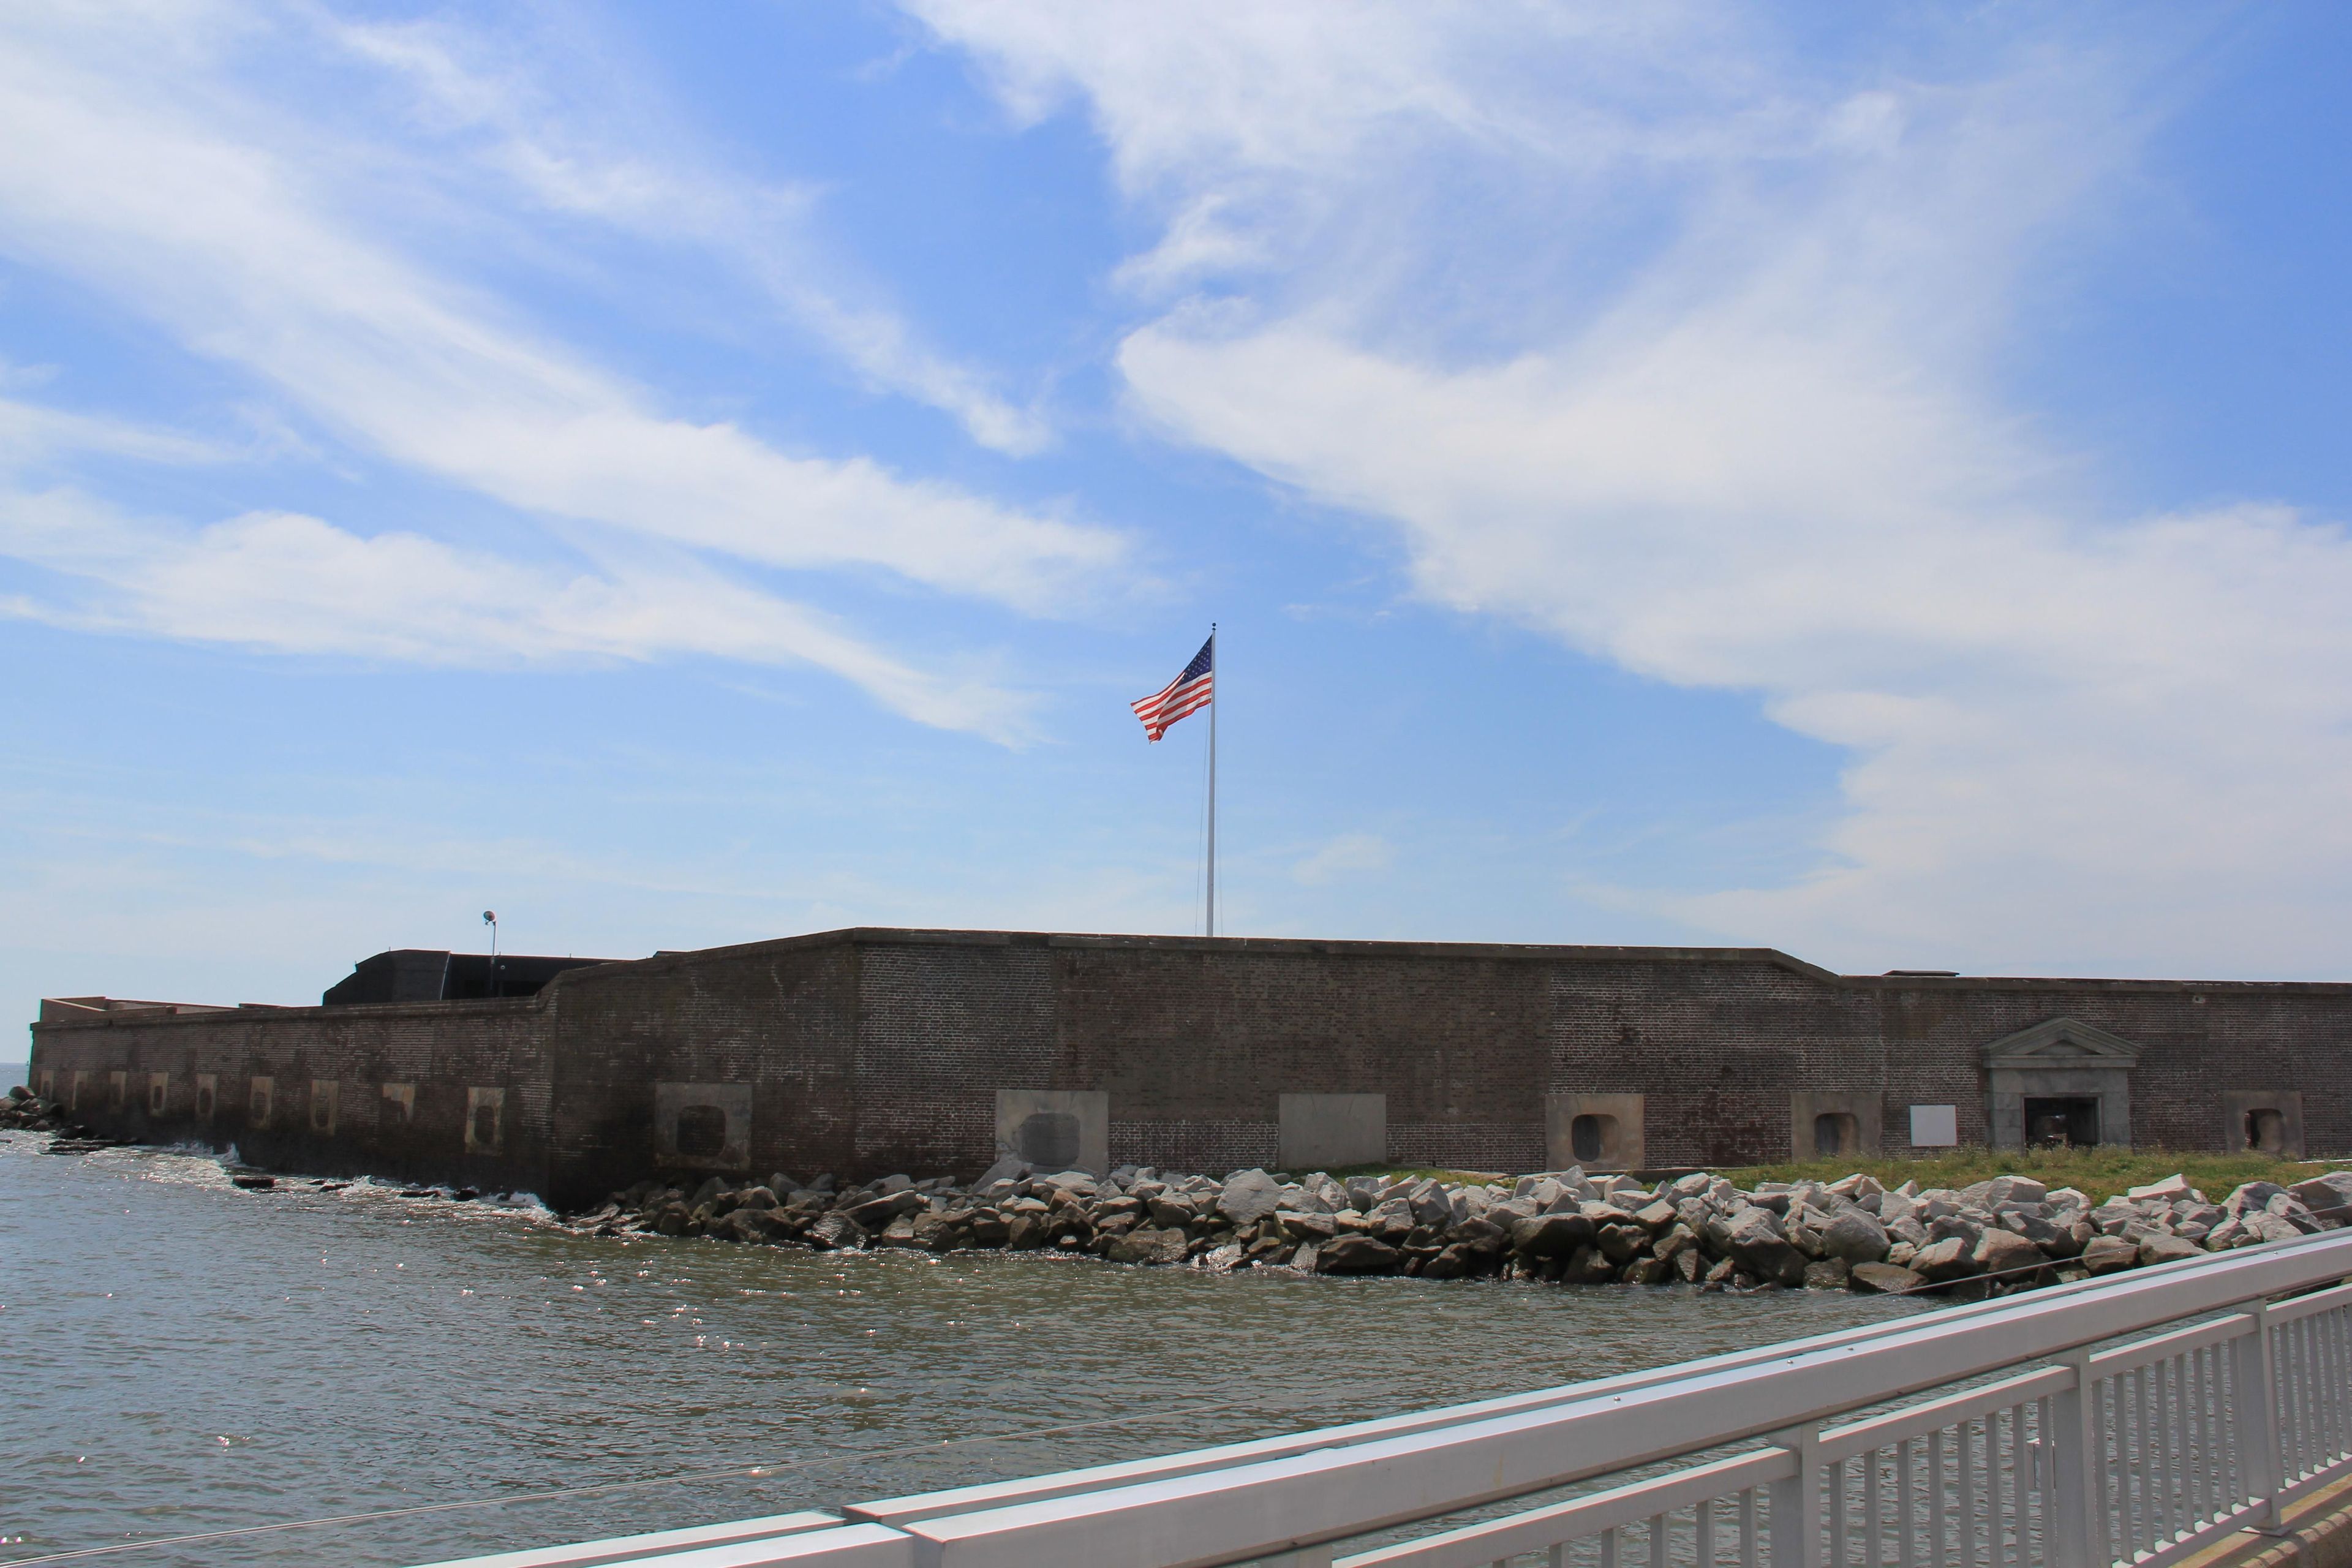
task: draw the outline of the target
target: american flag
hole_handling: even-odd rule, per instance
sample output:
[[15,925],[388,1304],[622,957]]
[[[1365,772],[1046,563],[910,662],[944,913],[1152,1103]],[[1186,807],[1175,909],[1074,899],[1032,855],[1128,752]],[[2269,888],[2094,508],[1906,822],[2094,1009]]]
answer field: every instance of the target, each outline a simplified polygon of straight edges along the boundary
[[1146,728],[1148,741],[1156,742],[1174,722],[1211,704],[1213,700],[1214,637],[1213,634],[1175,680],[1157,693],[1131,703],[1131,708]]

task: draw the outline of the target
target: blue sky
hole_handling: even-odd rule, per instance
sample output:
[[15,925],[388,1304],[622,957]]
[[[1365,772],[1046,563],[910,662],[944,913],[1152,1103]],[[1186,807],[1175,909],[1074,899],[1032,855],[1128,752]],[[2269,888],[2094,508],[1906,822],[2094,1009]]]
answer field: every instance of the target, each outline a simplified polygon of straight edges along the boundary
[[2351,18],[2339,7],[1856,7],[965,4],[483,7],[80,0],[0,15],[0,986],[26,1017],[42,993],[299,1002],[383,946],[478,946],[493,906],[510,950],[624,956],[858,923],[1197,931],[1202,722],[1148,748],[1125,703],[1165,682],[1219,621],[1224,929],[1261,935],[1773,945],[1842,969],[2346,978],[2352,486],[2342,460],[2352,235]]

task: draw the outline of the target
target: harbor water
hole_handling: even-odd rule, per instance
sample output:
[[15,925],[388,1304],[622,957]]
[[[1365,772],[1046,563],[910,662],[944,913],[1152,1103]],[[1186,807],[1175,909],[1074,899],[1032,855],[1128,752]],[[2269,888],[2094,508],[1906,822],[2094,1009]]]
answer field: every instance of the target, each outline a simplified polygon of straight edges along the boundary
[[[786,1511],[1139,1457],[1548,1386],[1927,1309],[1917,1302],[1819,1291],[1735,1297],[1690,1290],[1210,1274],[1028,1255],[827,1254],[646,1237],[597,1238],[573,1234],[537,1207],[288,1179],[268,1192],[240,1191],[210,1155],[136,1148],[52,1156],[41,1137],[0,1133],[0,1329],[9,1351],[7,1419],[0,1426],[0,1562],[195,1536],[76,1561],[100,1564],[410,1563],[535,1544]],[[364,1516],[325,1528],[218,1534],[341,1516]]]

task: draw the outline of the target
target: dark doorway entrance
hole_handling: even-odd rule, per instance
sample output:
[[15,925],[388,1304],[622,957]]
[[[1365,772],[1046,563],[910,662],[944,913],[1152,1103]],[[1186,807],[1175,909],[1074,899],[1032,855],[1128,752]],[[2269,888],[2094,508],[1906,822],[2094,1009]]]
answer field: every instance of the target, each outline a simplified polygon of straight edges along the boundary
[[2032,1147],[2093,1146],[2100,1142],[2099,1109],[2095,1097],[2076,1098],[2026,1098],[2023,1108],[2026,1145]]
[[2273,1109],[2254,1109],[2247,1111],[2244,1116],[2245,1145],[2248,1149],[2275,1155],[2284,1153],[2285,1147],[2285,1120],[2282,1112]]
[[1041,1168],[1058,1170],[1071,1168],[1080,1157],[1082,1127],[1077,1116],[1066,1112],[1038,1112],[1026,1117],[1016,1132],[1016,1145],[1020,1158]]

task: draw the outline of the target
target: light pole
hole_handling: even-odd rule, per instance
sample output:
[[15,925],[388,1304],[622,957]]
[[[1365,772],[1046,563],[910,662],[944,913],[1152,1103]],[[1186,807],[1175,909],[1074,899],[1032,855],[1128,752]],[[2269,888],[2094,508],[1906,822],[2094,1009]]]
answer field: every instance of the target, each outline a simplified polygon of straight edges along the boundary
[[499,994],[498,984],[498,920],[494,910],[485,910],[482,915],[483,922],[490,928],[491,947],[488,993],[489,998],[496,999]]

